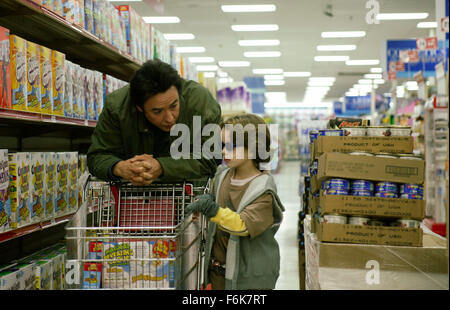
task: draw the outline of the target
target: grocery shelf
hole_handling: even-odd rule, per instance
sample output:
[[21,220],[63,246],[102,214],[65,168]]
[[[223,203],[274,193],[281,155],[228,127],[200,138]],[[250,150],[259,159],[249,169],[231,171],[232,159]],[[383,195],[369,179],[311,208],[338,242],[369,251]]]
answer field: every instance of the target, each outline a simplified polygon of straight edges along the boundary
[[29,0],[2,0],[0,3],[0,25],[9,29],[11,33],[38,44],[57,50],[66,54],[65,58],[86,68],[102,72],[123,80],[128,81],[134,73],[141,65],[139,61],[133,57],[120,51],[115,47],[78,26],[66,20],[57,14]]

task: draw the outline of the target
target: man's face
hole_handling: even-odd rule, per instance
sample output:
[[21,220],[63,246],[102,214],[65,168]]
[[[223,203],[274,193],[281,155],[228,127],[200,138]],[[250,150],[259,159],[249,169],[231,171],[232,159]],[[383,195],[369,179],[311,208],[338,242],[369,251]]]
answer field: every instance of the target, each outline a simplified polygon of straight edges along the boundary
[[175,86],[171,86],[167,91],[163,93],[159,93],[155,95],[150,98],[144,103],[143,108],[137,106],[138,111],[143,112],[147,120],[155,126],[165,132],[170,132],[171,127],[175,125],[178,119],[180,106],[179,101],[179,95],[177,90]]

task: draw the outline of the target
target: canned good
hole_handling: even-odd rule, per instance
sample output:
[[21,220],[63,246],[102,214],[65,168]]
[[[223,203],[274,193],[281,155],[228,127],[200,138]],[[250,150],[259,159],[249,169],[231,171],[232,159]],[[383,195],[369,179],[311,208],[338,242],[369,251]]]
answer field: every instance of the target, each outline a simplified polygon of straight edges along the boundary
[[360,190],[355,190],[357,191],[352,191],[352,195],[354,196],[371,197],[373,196],[373,192],[372,191]]
[[317,170],[312,167],[309,168],[310,176],[313,176],[317,174]]
[[319,132],[314,130],[315,131],[310,131],[309,134],[310,139],[310,143],[313,143],[317,138],[319,134]]
[[367,128],[367,136],[390,136],[391,134],[390,127],[384,126],[372,126]]
[[367,127],[343,127],[342,129],[344,132],[344,136],[366,136],[367,134]]
[[371,156],[375,156],[374,154],[366,152],[352,152],[348,154],[352,155],[356,155]]
[[342,130],[327,129],[325,130],[319,130],[319,136],[342,136],[344,135],[344,131]]
[[328,223],[345,224],[347,223],[347,217],[342,215],[334,214],[328,214],[323,216],[323,222]]
[[393,192],[376,192],[375,195],[375,197],[386,198],[398,198],[398,194]]
[[386,223],[383,221],[374,219],[370,219],[372,220],[369,220],[369,226],[386,226]]
[[416,194],[423,195],[424,189],[423,191],[423,186],[419,184],[400,184],[399,188],[399,192],[402,194]]
[[397,221],[390,221],[389,224],[389,226],[394,227],[400,227],[401,225],[401,223]]
[[318,170],[318,160],[317,159],[313,161],[313,168],[316,170]]
[[400,225],[400,227],[409,228],[420,228],[420,226],[421,222],[416,220],[408,219],[401,219],[397,221]]
[[412,131],[411,128],[412,127],[402,126],[392,126],[388,129],[390,130],[390,135],[393,136],[410,136]]
[[349,195],[348,190],[340,189],[326,189],[324,192],[325,195]]
[[374,156],[384,158],[391,158],[395,159],[399,158],[391,154],[387,153],[379,153]]
[[398,191],[398,187],[396,183],[388,182],[377,182],[375,185],[375,191],[378,192],[392,192],[397,193]]
[[356,216],[351,216],[353,217],[349,217],[348,223],[354,225],[368,225],[368,224],[370,220],[369,218]]
[[423,195],[421,194],[405,193],[404,193],[400,195],[400,198],[405,199],[410,199],[423,200]]
[[323,182],[322,183],[322,188],[325,189],[332,189],[347,190],[347,192],[350,188],[350,183],[348,180],[336,178],[332,178],[334,179],[329,179]]
[[372,182],[365,180],[355,180],[351,182],[351,189],[354,191],[374,191],[374,185]]

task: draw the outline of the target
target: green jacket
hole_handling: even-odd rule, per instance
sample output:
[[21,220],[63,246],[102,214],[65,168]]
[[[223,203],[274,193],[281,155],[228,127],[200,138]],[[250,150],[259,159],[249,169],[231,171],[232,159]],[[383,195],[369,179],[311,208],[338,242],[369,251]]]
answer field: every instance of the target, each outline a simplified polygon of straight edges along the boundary
[[[213,176],[217,167],[216,159],[192,159],[173,159],[170,155],[170,144],[179,137],[171,137],[169,133],[164,132],[148,122],[144,115],[137,110],[135,104],[130,101],[129,85],[107,95],[103,110],[99,117],[97,125],[91,138],[91,144],[87,155],[88,167],[91,174],[105,181],[111,181],[116,179],[112,174],[111,167],[121,160],[126,160],[137,155],[146,154],[153,155],[161,164],[163,172],[159,179],[164,181],[177,180],[189,180],[203,178],[207,176]],[[177,123],[186,124],[191,131],[190,141],[191,145],[190,151],[192,155],[193,115],[201,116],[202,127],[208,123],[216,124],[220,123],[221,113],[220,106],[207,89],[196,82],[183,80],[181,94],[179,94],[180,102],[180,111]],[[202,142],[207,139],[202,137]]]
[[[266,289],[274,289],[279,276],[280,262],[280,253],[278,243],[275,237],[283,218],[284,207],[281,202],[277,194],[276,186],[272,175],[268,174],[264,174],[253,179],[242,198],[237,210],[238,214],[242,212],[246,207],[259,197],[267,193],[271,193],[273,200],[273,210],[274,224],[252,240],[247,236],[241,237],[234,235],[230,235],[227,247],[226,259],[225,288],[227,290]],[[208,268],[217,226],[214,222],[209,222],[205,250],[204,283],[209,283]],[[229,170],[228,167],[221,166],[218,169],[212,185],[212,193],[217,197],[223,180]]]

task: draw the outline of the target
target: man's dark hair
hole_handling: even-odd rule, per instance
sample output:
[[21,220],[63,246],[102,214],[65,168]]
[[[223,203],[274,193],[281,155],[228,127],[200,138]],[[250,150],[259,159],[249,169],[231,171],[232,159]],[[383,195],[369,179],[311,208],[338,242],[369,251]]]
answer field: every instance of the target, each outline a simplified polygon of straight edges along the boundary
[[177,89],[179,94],[181,94],[181,82],[182,80],[178,73],[172,66],[157,59],[153,60],[150,60],[144,63],[136,72],[130,81],[130,93],[131,99],[136,105],[141,106],[150,98],[156,94],[166,92],[171,86],[175,86]]

